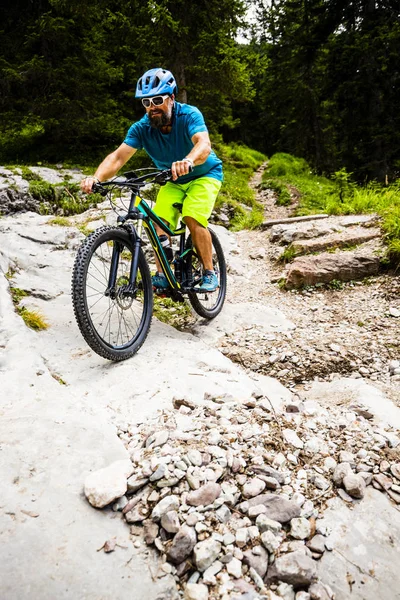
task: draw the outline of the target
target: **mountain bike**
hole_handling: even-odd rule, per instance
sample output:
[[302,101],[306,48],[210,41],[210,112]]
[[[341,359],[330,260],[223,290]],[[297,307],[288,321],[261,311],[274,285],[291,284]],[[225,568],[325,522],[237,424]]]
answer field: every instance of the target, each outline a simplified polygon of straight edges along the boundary
[[[219,314],[224,304],[227,283],[225,259],[221,245],[214,231],[210,230],[213,254],[213,266],[218,278],[219,286],[214,292],[202,292],[196,289],[202,281],[203,265],[183,222],[173,232],[153,211],[142,195],[144,186],[151,184],[163,185],[172,178],[171,170],[140,169],[135,172],[129,171],[108,181],[94,184],[93,191],[107,197],[118,216],[116,225],[100,227],[86,238],[78,250],[73,269],[72,284],[72,297],[75,316],[80,330],[86,342],[100,356],[113,361],[121,361],[132,357],[142,346],[150,330],[153,308],[153,288],[149,265],[143,249],[149,242],[159,261],[169,284],[169,290],[164,290],[174,301],[183,302],[187,298],[197,314],[206,319],[212,319]],[[179,244],[170,263],[154,227],[156,223],[167,236],[177,237]],[[181,211],[183,205],[173,204],[177,211]],[[129,196],[125,200],[123,195],[127,191]],[[148,240],[144,240],[144,231]]]

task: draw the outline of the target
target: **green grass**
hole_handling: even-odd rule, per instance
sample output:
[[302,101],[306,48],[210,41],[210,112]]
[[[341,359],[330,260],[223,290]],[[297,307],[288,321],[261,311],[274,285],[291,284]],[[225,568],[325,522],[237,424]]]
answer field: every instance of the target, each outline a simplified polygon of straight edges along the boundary
[[[98,194],[85,195],[81,191],[79,185],[70,181],[70,176],[66,176],[64,182],[57,184],[52,184],[44,180],[40,176],[25,165],[6,165],[15,174],[21,175],[25,180],[29,182],[29,192],[34,198],[40,202],[40,214],[50,214],[57,212],[64,216],[79,214],[103,201],[103,197]],[[88,167],[82,171],[94,172],[94,167]],[[48,167],[58,169],[53,164]]]
[[308,165],[304,160],[280,152],[271,157],[266,171],[263,176],[263,186],[275,190],[280,195],[284,186],[289,193],[289,186],[295,187],[298,191],[300,196],[299,203],[296,209],[296,216],[323,213],[334,215],[359,214],[377,213],[382,219],[381,226],[387,246],[387,260],[398,269],[400,265],[400,179],[388,186],[383,186],[373,182],[363,186],[356,185],[351,179],[351,175],[343,169],[333,174],[331,179],[314,174]]
[[24,307],[18,307],[17,310],[27,326],[32,329],[37,331],[42,330],[46,330],[49,326],[49,325],[44,316],[38,311],[33,311],[28,309]]
[[282,264],[286,264],[292,261],[296,257],[297,253],[296,254],[296,249],[290,243],[284,250],[281,254],[278,259],[278,261],[284,263]]
[[[223,161],[224,177],[224,181],[217,199],[215,207],[218,210],[221,206],[226,205],[230,211],[234,213],[234,217],[231,221],[231,228],[235,230],[246,228],[255,228],[263,221],[263,208],[256,200],[254,191],[249,186],[249,181],[255,171],[261,164],[267,160],[266,156],[259,152],[251,149],[246,146],[233,143],[229,144],[225,144],[219,139],[213,139],[213,146],[219,158]],[[251,211],[246,210],[243,205],[250,207]]]
[[[44,316],[38,311],[30,310],[25,307],[18,306],[24,297],[30,296],[29,292],[20,288],[15,287],[10,285],[10,291],[13,303],[17,312],[22,318],[27,326],[37,331],[47,329],[49,325]],[[13,273],[6,274],[10,280],[13,275]]]
[[29,191],[33,197],[41,202],[41,214],[50,214],[54,212],[60,212],[63,216],[67,216],[81,213],[96,205],[103,200],[102,196],[95,194],[85,195],[81,192],[78,184],[67,181],[60,184],[51,184],[43,180],[32,180],[29,185]]
[[53,218],[48,220],[47,223],[47,224],[59,226],[70,226],[71,224],[69,219],[65,217],[55,217]]
[[178,329],[184,329],[193,319],[191,308],[187,302],[175,302],[170,298],[162,298],[154,294],[154,299],[153,314],[161,321]]
[[262,189],[270,189],[274,191],[277,195],[277,199],[276,204],[282,206],[288,206],[291,202],[291,195],[287,185],[279,179],[270,178],[263,181],[261,185]]

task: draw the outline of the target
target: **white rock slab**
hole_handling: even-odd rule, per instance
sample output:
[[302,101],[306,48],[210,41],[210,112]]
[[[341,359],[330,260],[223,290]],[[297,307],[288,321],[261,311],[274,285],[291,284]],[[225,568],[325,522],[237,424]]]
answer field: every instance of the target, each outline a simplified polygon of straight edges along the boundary
[[[323,524],[332,529],[328,539],[333,551],[325,552],[318,564],[321,580],[330,586],[338,598],[352,598],[352,600],[376,600],[376,598],[392,598],[396,600],[400,599],[400,571],[396,567],[400,550],[400,511],[396,510],[385,495],[368,486],[364,499],[350,508],[338,498],[328,501],[329,509],[324,513]],[[351,589],[348,582],[353,581]]]
[[221,313],[216,318],[211,321],[201,320],[195,328],[195,334],[210,343],[214,343],[226,333],[231,334],[246,327],[254,326],[260,331],[266,333],[286,331],[294,330],[295,326],[292,322],[288,320],[280,310],[256,303],[246,302],[245,303],[225,304]]
[[359,403],[372,411],[378,421],[381,421],[382,425],[391,425],[396,428],[400,429],[400,408],[396,407],[385,395],[382,391],[373,385],[361,379],[341,378],[330,382],[314,382],[311,387],[307,392],[307,400],[313,400],[324,406],[328,406],[346,403],[350,404],[355,403]]

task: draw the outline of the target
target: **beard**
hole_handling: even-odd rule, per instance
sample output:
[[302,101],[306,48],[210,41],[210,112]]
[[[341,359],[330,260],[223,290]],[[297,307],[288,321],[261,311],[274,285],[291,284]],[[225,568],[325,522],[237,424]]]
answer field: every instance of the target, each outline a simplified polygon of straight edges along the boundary
[[151,126],[156,129],[160,129],[165,127],[170,124],[171,120],[172,111],[164,112],[163,110],[160,114],[152,115],[150,112],[148,115],[150,122]]

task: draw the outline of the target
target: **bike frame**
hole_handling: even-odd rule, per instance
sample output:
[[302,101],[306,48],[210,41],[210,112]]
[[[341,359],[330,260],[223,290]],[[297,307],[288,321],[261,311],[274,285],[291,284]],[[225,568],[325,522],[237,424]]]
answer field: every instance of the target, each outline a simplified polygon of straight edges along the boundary
[[[136,293],[136,281],[140,248],[143,243],[142,236],[143,226],[146,230],[152,247],[160,262],[163,271],[173,292],[178,299],[182,294],[193,290],[193,286],[183,286],[181,282],[187,280],[186,262],[185,257],[191,250],[185,249],[186,239],[186,225],[182,223],[178,230],[172,230],[153,211],[140,194],[141,186],[134,183],[124,182],[124,186],[131,188],[131,197],[127,215],[120,215],[117,220],[129,233],[133,249],[129,281],[126,291],[128,295]],[[155,228],[156,223],[166,234],[172,237],[180,236],[179,254],[174,261],[175,265],[179,264],[181,273],[184,277],[179,281],[171,267],[171,265],[167,259]],[[107,292],[112,296],[115,288],[118,264],[121,250],[120,244],[114,244],[112,255],[110,272]],[[138,180],[148,178],[158,173],[151,173]],[[132,222],[137,221],[136,227]],[[113,185],[118,185],[116,180]]]

